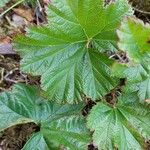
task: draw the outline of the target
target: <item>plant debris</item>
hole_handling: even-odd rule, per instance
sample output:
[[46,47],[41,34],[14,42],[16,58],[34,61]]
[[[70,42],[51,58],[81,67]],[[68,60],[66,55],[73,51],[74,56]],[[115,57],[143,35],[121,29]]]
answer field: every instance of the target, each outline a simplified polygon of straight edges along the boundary
[[3,132],[1,133],[0,142],[0,150],[21,150],[21,149],[34,132],[38,132],[39,131],[39,127],[36,124],[32,123],[25,123],[27,124],[22,124],[16,125],[7,129]]
[[[22,5],[15,8],[7,14],[0,19],[0,92],[3,92],[7,90],[11,90],[12,85],[18,83],[22,83],[40,85],[40,76],[34,77],[32,75],[26,74],[20,71],[20,61],[21,59],[12,49],[11,41],[14,36],[19,33],[24,34],[25,32],[25,28],[30,25],[39,25],[45,23],[46,21],[44,5],[49,3],[49,0],[44,0],[44,4],[42,3],[37,5],[33,8],[26,6]],[[21,150],[25,143],[30,137],[32,133],[36,132],[39,130],[38,126],[33,123],[23,124],[14,126],[0,133],[0,150]],[[134,8],[136,16],[141,19],[145,22],[150,22],[150,0],[128,0],[132,4]],[[128,58],[124,52],[118,53],[109,53],[108,55],[119,62],[123,63],[127,63],[129,62]],[[107,102],[114,105],[118,92],[121,92],[120,88],[119,90],[114,91],[105,96]],[[82,111],[83,116],[87,116],[89,112],[96,103],[89,99],[87,99],[85,108]],[[88,150],[99,150],[92,144],[88,145]],[[148,140],[147,145],[147,150],[150,150],[150,143]],[[120,87],[124,86],[125,82],[124,78],[121,83]],[[12,3],[11,1],[5,8],[9,7]],[[106,0],[107,5],[111,0]],[[148,98],[148,104],[150,100]]]
[[11,89],[11,86],[16,83],[23,83],[33,85],[33,84],[35,85],[39,85],[40,83],[40,78],[39,76],[35,77],[32,76],[28,74],[28,75],[20,71],[20,65],[19,60],[20,62],[20,57],[17,55],[0,55],[0,92],[2,92],[6,90]]
[[97,150],[99,149],[92,144],[91,144],[89,145],[88,146],[88,150]]

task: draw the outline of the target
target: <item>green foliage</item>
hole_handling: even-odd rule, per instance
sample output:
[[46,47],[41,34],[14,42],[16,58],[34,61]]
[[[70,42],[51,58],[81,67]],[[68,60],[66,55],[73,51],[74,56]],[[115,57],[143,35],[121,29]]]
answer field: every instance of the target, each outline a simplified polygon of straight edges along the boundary
[[137,97],[133,94],[131,95],[125,95],[119,98],[116,106],[112,107],[105,103],[101,102],[94,106],[89,116],[88,117],[88,121],[87,123],[89,128],[93,131],[94,131],[93,139],[95,144],[99,146],[99,150],[114,150],[114,146],[120,150],[125,150],[134,149],[139,150],[144,149],[145,145],[145,139],[149,140],[150,136],[150,129],[149,131],[150,125],[150,115],[149,111],[150,107],[139,103]]
[[112,106],[109,105],[104,102],[101,102],[94,106],[91,112],[88,117],[88,121],[87,123],[89,128],[94,131],[93,138],[95,144],[99,146],[99,150],[103,149],[107,149],[112,150],[116,147],[120,150],[125,149],[125,150],[134,149],[138,150],[145,149],[146,146],[145,141],[150,139],[150,109],[149,105],[145,104],[143,100],[147,100],[150,99],[150,53],[150,49],[149,38],[150,28],[148,24],[144,25],[141,21],[128,17],[122,23],[120,27],[117,32],[120,40],[118,44],[119,48],[127,53],[129,58],[129,63],[125,64],[114,63],[112,68],[114,76],[121,78],[126,78],[127,80],[126,86],[124,87],[123,94],[118,100],[116,105]]
[[118,35],[120,40],[118,45],[121,50],[126,51],[130,59],[135,61],[136,62],[140,62],[144,60],[150,60],[150,36],[149,38],[150,32],[150,25],[148,24],[145,25],[142,21],[134,18],[126,18],[122,23],[122,24],[119,30],[118,31]]
[[64,104],[66,105],[61,105],[51,102],[49,102],[38,94],[39,90],[36,88],[23,85],[15,85],[12,91],[4,93],[0,95],[0,120],[1,118],[0,130],[3,130],[13,125],[28,122],[33,122],[40,126],[40,131],[31,137],[29,141],[23,149],[26,150],[32,149],[34,147],[35,149],[40,148],[43,150],[46,148],[50,148],[48,143],[53,142],[59,145],[63,145],[71,150],[81,150],[85,148],[90,140],[88,132],[85,125],[85,121],[81,114],[81,110],[84,105],[82,104],[74,105]]
[[[20,84],[15,85],[12,91],[4,93],[0,95],[0,131],[14,125],[27,122],[33,122],[40,126],[40,131],[33,134],[23,148],[23,150],[59,150],[63,146],[68,150],[87,150],[87,146],[91,141],[90,135],[86,125],[86,119],[81,114],[81,112],[89,113],[87,118],[87,125],[93,135],[93,143],[97,146],[99,150],[141,150],[146,148],[146,141],[150,140],[150,107],[147,103],[150,99],[150,25],[144,23],[132,16],[132,10],[126,0],[119,0],[105,5],[104,0],[53,0],[50,5],[47,11],[48,24],[40,27],[30,27],[27,31],[27,36],[18,36],[15,40],[15,48],[22,56],[21,67],[22,71],[34,75],[41,75],[41,89],[31,86],[27,86]],[[123,64],[109,58],[108,51],[115,53],[121,50],[128,54],[129,63]],[[93,104],[86,105],[82,102],[85,98],[93,100],[96,105],[88,112]],[[119,84],[120,78],[126,78],[126,85]],[[121,96],[116,95],[118,91],[121,91]]]
[[146,24],[144,26],[143,22],[134,18],[126,18],[122,23],[121,27],[118,31],[118,35],[120,40],[118,45],[120,49],[126,51],[130,59],[130,61],[127,65],[115,64],[114,64],[113,68],[113,72],[115,76],[127,78],[127,85],[124,89],[125,92],[131,93],[137,91],[138,91],[138,95],[141,102],[145,100],[150,98],[150,45],[149,41],[150,29],[150,25]]
[[5,6],[10,0],[1,0],[0,3],[0,8]]
[[43,134],[39,132],[40,133],[37,133],[33,134],[33,135],[28,141],[23,148],[23,150],[31,150],[29,149],[34,150],[49,150],[49,148],[43,136]]
[[24,0],[24,3],[31,4],[29,5],[36,6],[37,2],[37,0]]
[[86,0],[82,1],[66,0],[53,0],[52,4],[50,4],[47,14],[48,14],[48,25],[43,27],[32,27],[29,29],[26,37],[23,36],[16,38],[16,50],[21,53],[23,58],[21,65],[22,71],[36,75],[41,75],[41,79],[42,89],[46,91],[50,99],[63,102],[67,101],[70,103],[81,101],[85,95],[95,100],[102,97],[117,85],[117,80],[112,78],[110,69],[114,62],[111,60],[101,52],[108,50],[116,51],[117,36],[115,32],[120,22],[124,16],[132,14],[131,8],[130,7],[125,0],[120,0],[104,7],[104,0]]
[[138,92],[139,99],[142,103],[145,100],[150,98],[150,64],[132,64],[125,65],[119,64],[116,63],[113,67],[113,71],[114,75],[119,77],[122,78],[127,78],[127,82],[125,87],[124,88],[124,92],[127,93]]

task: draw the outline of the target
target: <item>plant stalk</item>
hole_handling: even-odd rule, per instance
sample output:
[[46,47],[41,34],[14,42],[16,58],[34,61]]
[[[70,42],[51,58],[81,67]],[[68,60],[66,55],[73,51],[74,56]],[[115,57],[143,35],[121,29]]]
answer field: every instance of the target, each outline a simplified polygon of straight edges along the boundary
[[10,7],[1,14],[0,13],[0,18],[12,9],[24,1],[25,0],[21,0],[19,1]]

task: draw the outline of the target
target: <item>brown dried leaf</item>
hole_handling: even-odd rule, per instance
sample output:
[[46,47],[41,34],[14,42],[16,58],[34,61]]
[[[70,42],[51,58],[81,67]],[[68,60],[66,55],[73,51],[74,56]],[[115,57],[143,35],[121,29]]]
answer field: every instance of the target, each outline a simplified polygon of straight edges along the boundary
[[8,43],[7,44],[3,43],[5,44],[0,44],[0,54],[4,55],[9,54],[15,54],[15,51],[13,51],[12,45]]
[[28,21],[30,22],[34,20],[33,13],[31,9],[15,8],[12,10],[18,15],[24,18]]
[[150,104],[150,99],[146,99],[145,101],[149,104]]
[[0,38],[0,44],[7,44],[11,43],[11,38],[8,36]]
[[52,1],[50,0],[44,0],[42,1],[46,4],[48,4]]

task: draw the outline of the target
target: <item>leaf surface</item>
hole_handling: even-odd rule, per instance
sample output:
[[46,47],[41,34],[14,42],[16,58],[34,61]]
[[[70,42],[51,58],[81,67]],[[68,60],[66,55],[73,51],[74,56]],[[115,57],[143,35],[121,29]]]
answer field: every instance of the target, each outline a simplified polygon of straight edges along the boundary
[[120,40],[118,45],[121,50],[126,51],[131,60],[132,60],[139,63],[139,62],[144,61],[148,61],[150,58],[150,36],[149,38],[150,32],[150,25],[148,24],[144,24],[142,21],[135,18],[131,18],[129,17],[125,19],[124,20],[120,28],[118,31],[118,35]]
[[[132,14],[131,9],[126,0],[120,0],[110,4],[111,5],[104,6],[104,0],[78,0],[53,0],[49,7],[47,12],[48,16],[48,22],[47,26],[41,27],[32,27],[29,29],[26,37],[19,37],[15,40],[17,44],[16,45],[16,49],[21,53],[23,58],[21,67],[24,72],[30,73],[36,75],[41,75],[41,81],[43,90],[46,91],[50,99],[62,102],[76,103],[82,100],[82,99],[85,94],[94,99],[98,99],[105,95],[109,91],[116,86],[116,81],[112,82],[110,68],[113,63],[108,65],[106,62],[110,62],[108,57],[102,55],[101,52],[103,51],[116,49],[116,45],[117,37],[115,32],[120,22],[124,16]],[[95,80],[90,81],[92,76]],[[106,85],[103,83],[107,80]],[[100,55],[99,59],[96,55]],[[94,59],[97,59],[98,64]],[[93,89],[92,88],[96,89],[96,93]],[[88,65],[91,68],[87,68]]]
[[103,149],[107,149],[112,150],[117,147],[120,150],[124,149],[125,150],[135,149],[138,150],[144,149],[145,145],[146,146],[145,142],[145,138],[147,141],[150,137],[150,115],[149,106],[148,106],[144,104],[139,104],[137,97],[136,98],[133,94],[131,95],[125,95],[120,98],[118,103],[114,108],[102,102],[93,107],[89,116],[88,117],[88,127],[92,130],[90,131],[94,131],[93,139],[96,144],[99,148],[99,150]]
[[117,64],[117,63],[112,67],[113,73],[113,74],[119,78],[126,78],[127,80],[126,86],[124,88],[124,92],[127,93],[137,92],[140,102],[144,102],[145,100],[150,98],[150,67],[149,62],[145,63],[130,65],[132,64],[125,65],[121,64]]
[[48,150],[48,148],[47,143],[46,143],[44,138],[42,134],[40,133],[35,133],[37,134],[33,134],[33,135],[25,145],[22,150],[31,150],[29,149],[36,150]]
[[[120,39],[119,44],[118,44],[121,50],[126,51],[129,56],[131,60],[131,62],[127,65],[129,66],[117,65],[119,64],[115,65],[114,64],[113,71],[118,77],[124,77],[128,79],[127,81],[127,85],[125,88],[125,92],[129,92],[131,93],[137,91],[138,93],[139,98],[141,102],[150,98],[150,42],[149,38],[150,32],[150,26],[147,24],[145,24],[140,20],[133,18],[128,17],[124,20],[119,30],[118,31],[118,35]],[[134,66],[133,64],[134,61]]]
[[[52,102],[48,102],[47,100],[39,96],[40,91],[37,88],[23,85],[18,83],[11,92],[2,93],[0,96],[0,119],[1,123],[0,126],[0,130],[3,130],[13,125],[26,122],[33,122],[40,126],[40,132],[33,135],[28,143],[24,149],[32,149],[32,147],[43,148],[43,149],[47,147],[50,148],[48,143],[52,142],[58,145],[63,145],[67,148],[71,150],[81,150],[86,148],[87,144],[90,140],[88,130],[86,129],[85,120],[83,116],[82,118],[81,111],[84,106],[83,104],[73,105],[65,104],[67,105],[60,105]],[[38,143],[40,145],[35,145]]]

